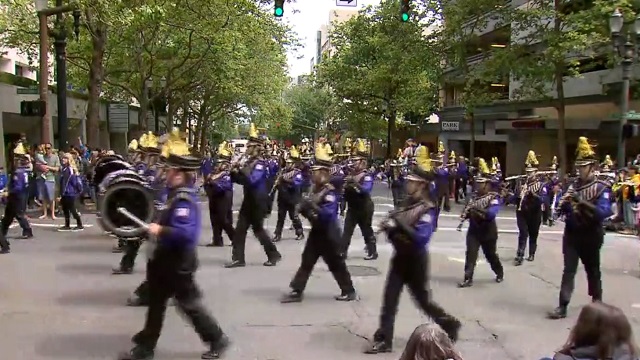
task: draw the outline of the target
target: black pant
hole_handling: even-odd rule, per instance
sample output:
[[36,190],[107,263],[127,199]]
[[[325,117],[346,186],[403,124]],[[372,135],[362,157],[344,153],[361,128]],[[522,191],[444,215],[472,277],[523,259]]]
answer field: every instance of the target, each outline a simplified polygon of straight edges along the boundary
[[392,185],[391,189],[393,201],[394,209],[398,209],[401,205],[405,197],[405,192],[403,187],[399,185],[395,186]]
[[355,292],[352,281],[345,262],[340,253],[340,246],[338,242],[340,238],[340,231],[337,224],[324,224],[314,226],[311,230],[303,251],[301,264],[290,284],[291,289],[302,293],[305,289],[310,276],[315,265],[320,257],[324,260],[342,292],[342,294],[347,294]]
[[6,236],[10,226],[15,218],[23,231],[23,235],[32,235],[32,230],[28,221],[25,216],[25,206],[26,206],[24,194],[9,194],[6,203],[4,215],[1,222],[2,235]]
[[541,223],[542,216],[540,208],[536,208],[532,209],[527,209],[519,211],[516,211],[516,217],[518,229],[518,239],[517,258],[523,258],[524,256],[527,245],[527,237],[529,241],[529,255],[535,255],[537,247],[537,240]]
[[481,235],[483,234],[475,234],[468,230],[466,238],[466,246],[465,259],[464,274],[465,280],[473,280],[473,277],[478,257],[479,251],[481,248],[485,257],[491,268],[497,276],[503,276],[504,272],[503,267],[497,253],[497,237],[486,238]]
[[286,215],[288,214],[297,235],[299,235],[303,233],[302,223],[295,209],[296,205],[288,202],[282,201],[278,201],[278,207],[277,222],[275,232],[274,232],[277,237],[281,236],[283,229]]
[[542,221],[543,223],[547,223],[550,220],[554,220],[551,217],[552,210],[551,207],[552,202],[555,195],[553,192],[550,192],[548,196],[545,199],[544,206],[544,210],[542,210],[542,215],[541,213]]
[[133,339],[136,344],[150,350],[155,349],[162,329],[168,301],[171,297],[175,297],[178,310],[190,321],[203,342],[213,346],[222,338],[223,333],[216,319],[209,314],[202,304],[200,292],[193,278],[193,274],[177,274],[169,286],[160,279],[154,279],[152,275],[148,283],[149,299],[146,320],[143,330],[136,334]]
[[73,196],[61,196],[61,204],[65,220],[65,226],[70,227],[70,217],[72,216],[76,221],[77,227],[82,227],[82,223],[81,218],[76,208],[75,202],[76,198]]
[[414,300],[424,313],[434,319],[437,324],[441,324],[451,316],[442,308],[434,302],[430,300],[428,289],[428,282],[429,278],[428,269],[428,254],[399,254],[395,253],[391,260],[383,295],[383,303],[380,318],[379,327],[374,336],[374,341],[383,341],[391,344],[393,339],[395,319],[398,308],[400,293],[406,284]]
[[241,209],[236,226],[234,237],[232,243],[232,260],[236,261],[245,262],[245,253],[246,237],[249,227],[251,227],[255,236],[256,236],[263,247],[266,254],[269,259],[278,255],[277,247],[275,246],[264,228],[264,215],[259,211],[252,211],[250,206],[243,206],[244,209]]
[[466,194],[468,181],[466,178],[459,178],[456,180],[455,193],[455,202],[458,203],[462,198],[460,194],[462,193],[466,198]]
[[446,192],[446,193],[438,195],[438,213],[442,210],[446,211],[444,212],[449,212],[451,208],[450,207],[450,201],[448,192]]
[[120,268],[123,270],[132,270],[135,265],[135,260],[139,252],[142,242],[142,240],[125,240],[125,251],[122,257],[120,264]]
[[232,241],[235,235],[235,231],[233,227],[233,218],[232,211],[233,195],[231,192],[227,192],[221,196],[209,196],[209,208],[210,220],[213,231],[213,244],[218,245],[223,245],[222,230],[226,233],[230,240]]
[[566,229],[563,238],[563,254],[564,266],[559,297],[559,305],[565,307],[569,305],[574,288],[575,277],[579,260],[583,265],[587,276],[588,294],[595,300],[602,300],[602,288],[600,264],[600,252],[604,238],[604,231],[600,228],[588,233],[574,234],[567,234]]
[[374,210],[373,203],[370,199],[368,202],[353,204],[349,204],[349,208],[346,213],[342,239],[343,248],[342,250],[343,254],[347,254],[356,225],[360,228],[363,237],[367,248],[367,252],[371,254],[376,252],[376,240],[372,224]]

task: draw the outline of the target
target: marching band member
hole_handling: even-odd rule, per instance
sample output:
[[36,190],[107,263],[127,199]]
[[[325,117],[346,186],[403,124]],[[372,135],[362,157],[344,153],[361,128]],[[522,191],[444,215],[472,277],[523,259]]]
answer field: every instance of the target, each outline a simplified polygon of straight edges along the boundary
[[167,181],[170,191],[166,207],[159,216],[159,222],[149,224],[149,234],[157,237],[157,245],[148,267],[148,280],[149,302],[144,328],[133,337],[132,341],[135,345],[128,353],[119,355],[119,360],[133,360],[152,359],[162,328],[168,300],[174,296],[178,308],[190,321],[203,342],[209,346],[209,350],[202,355],[202,359],[218,359],[230,343],[217,322],[203,306],[200,291],[194,280],[198,262],[196,250],[201,230],[201,216],[195,188],[195,173],[200,165],[200,159],[189,156],[189,149],[186,143],[180,144],[173,142],[170,146],[170,154],[165,160],[167,169]]
[[394,159],[390,164],[390,173],[389,180],[392,194],[394,209],[395,210],[399,209],[405,197],[406,168],[402,162],[402,152],[399,148],[398,153],[398,159]]
[[244,186],[244,195],[239,214],[232,243],[233,249],[231,262],[224,266],[228,268],[245,267],[245,247],[247,231],[251,227],[254,234],[262,245],[268,260],[262,264],[266,266],[275,266],[281,259],[281,255],[267,233],[264,227],[264,220],[267,213],[268,190],[266,186],[267,165],[262,156],[262,151],[264,144],[263,139],[259,138],[256,128],[251,124],[249,139],[245,155],[247,161],[240,161],[232,165],[231,172],[231,180]]
[[[14,151],[14,162],[12,172],[9,178],[9,183],[7,186],[7,196],[4,214],[1,224],[2,228],[2,234],[5,239],[10,226],[15,218],[22,230],[22,239],[33,238],[33,232],[30,224],[25,215],[26,205],[25,197],[28,184],[28,176],[27,172],[28,162],[26,150],[22,142],[18,142]],[[8,249],[8,243],[4,246],[0,245],[1,249]]]
[[450,212],[449,195],[449,178],[450,174],[448,166],[444,162],[445,149],[442,141],[439,141],[438,150],[435,162],[438,166],[435,170],[435,181],[437,189],[437,195],[436,199],[437,207],[437,217],[439,217],[440,211]]
[[[143,134],[138,142],[138,148],[140,152],[139,157],[139,161],[136,163],[135,168],[139,174],[147,178],[151,184],[154,182],[156,177],[158,164],[157,163],[160,150],[158,147],[158,138],[151,132]],[[127,239],[124,245],[124,253],[118,267],[112,270],[112,275],[125,275],[132,274],[135,266],[135,261],[142,243],[144,239]],[[156,196],[161,193],[155,192]]]
[[391,352],[394,333],[395,316],[397,312],[399,299],[403,286],[407,286],[415,301],[424,313],[432,318],[445,331],[452,341],[456,341],[458,337],[458,332],[461,325],[459,321],[430,299],[429,292],[428,279],[428,246],[433,234],[433,220],[437,211],[435,202],[430,198],[429,183],[435,176],[431,164],[426,146],[421,146],[416,153],[416,167],[407,177],[407,200],[402,208],[392,211],[387,219],[381,223],[381,230],[385,232],[394,248],[394,252],[391,258],[383,298],[383,302],[378,330],[374,334],[372,343],[365,353],[374,354]]
[[210,221],[213,231],[212,242],[206,246],[220,247],[224,245],[222,234],[222,230],[226,233],[230,240],[233,240],[235,232],[233,225],[232,209],[233,201],[233,185],[229,171],[232,154],[226,141],[223,141],[218,148],[217,157],[217,161],[212,172],[205,180],[205,188],[208,198]]
[[480,248],[484,254],[486,259],[496,276],[495,282],[501,283],[504,279],[504,270],[497,253],[497,247],[498,231],[496,221],[496,217],[500,209],[500,196],[496,191],[500,186],[500,181],[489,169],[484,159],[478,158],[478,171],[474,179],[477,188],[473,198],[467,204],[461,215],[461,221],[469,219],[469,226],[466,237],[466,248],[464,273],[464,280],[457,286],[464,288],[472,286],[474,272]]
[[545,184],[537,173],[539,164],[535,152],[530,149],[525,162],[525,170],[527,177],[524,184],[521,188],[518,207],[516,211],[516,218],[518,229],[518,245],[517,252],[513,265],[518,266],[522,265],[528,237],[529,243],[529,255],[526,261],[533,261],[537,247],[537,240],[542,218],[542,208],[546,202],[546,198],[548,194]]
[[461,199],[466,199],[467,195],[467,186],[471,175],[470,170],[468,166],[467,161],[464,156],[459,156],[457,162],[455,173],[456,173],[455,203],[459,204]]
[[278,193],[277,200],[278,210],[276,227],[273,240],[275,242],[280,242],[285,220],[287,213],[292,222],[296,235],[296,240],[302,240],[304,237],[302,223],[296,212],[296,205],[300,202],[303,179],[301,171],[294,166],[300,159],[300,155],[295,147],[296,146],[292,146],[289,152],[289,156],[286,160],[286,165],[276,181],[275,185]]
[[311,222],[312,227],[303,251],[301,264],[290,284],[291,292],[282,298],[281,303],[302,302],[303,294],[314,267],[320,257],[324,260],[341,290],[341,294],[334,298],[339,301],[352,301],[358,298],[345,262],[340,253],[340,231],[338,217],[338,198],[336,189],[330,183],[330,172],[333,162],[329,144],[317,144],[315,151],[315,163],[312,169],[313,189],[309,197],[302,200],[299,205],[300,214]]
[[378,256],[376,244],[376,238],[372,226],[372,221],[374,213],[374,204],[371,198],[371,192],[373,185],[373,177],[367,170],[367,159],[368,154],[364,143],[361,139],[357,139],[355,146],[355,152],[352,156],[353,166],[353,171],[345,178],[344,193],[344,197],[348,205],[344,226],[342,239],[343,249],[343,256],[346,258],[355,227],[359,226],[365,241],[366,251],[365,260],[375,260]]
[[[59,231],[80,231],[84,229],[80,215],[75,207],[76,199],[82,192],[83,186],[72,154],[68,153],[62,157],[61,172],[61,201],[60,201],[64,215],[65,225],[57,229]],[[70,217],[73,216],[76,222],[76,227],[72,228],[70,226]]]
[[579,260],[583,264],[587,275],[588,293],[594,301],[602,301],[602,291],[600,261],[600,252],[604,239],[603,221],[612,215],[610,199],[610,186],[596,179],[595,174],[597,159],[593,150],[586,137],[579,137],[575,165],[580,176],[569,187],[560,202],[558,211],[565,216],[565,226],[562,243],[564,266],[559,297],[559,306],[548,314],[548,318],[553,319],[566,318],[567,310],[574,288],[575,277]]
[[447,158],[447,168],[449,176],[448,177],[448,189],[449,197],[453,191],[454,197],[454,202],[457,195],[455,194],[456,188],[456,183],[457,173],[456,169],[457,167],[456,160],[456,156],[455,151],[451,150]]

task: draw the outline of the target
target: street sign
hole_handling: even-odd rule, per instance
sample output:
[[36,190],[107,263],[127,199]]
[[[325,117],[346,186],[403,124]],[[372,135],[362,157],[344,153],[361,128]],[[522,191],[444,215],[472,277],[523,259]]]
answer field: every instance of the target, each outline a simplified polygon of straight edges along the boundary
[[629,110],[631,111],[627,112],[627,120],[640,120],[640,113],[635,112],[634,110]]
[[336,6],[347,7],[357,7],[357,0],[336,0]]
[[114,103],[110,104],[109,103],[107,116],[108,120],[108,128],[110,133],[127,133],[129,130],[129,105],[122,103]]
[[35,95],[39,94],[39,90],[37,87],[33,87],[25,88],[18,87],[16,90],[17,94],[24,95]]

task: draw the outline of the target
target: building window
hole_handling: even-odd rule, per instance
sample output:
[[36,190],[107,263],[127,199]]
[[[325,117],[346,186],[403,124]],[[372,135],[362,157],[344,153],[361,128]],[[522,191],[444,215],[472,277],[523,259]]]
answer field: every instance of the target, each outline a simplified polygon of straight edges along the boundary
[[16,64],[15,67],[15,75],[20,77],[24,77],[26,75],[26,71],[25,67],[24,67],[20,65]]

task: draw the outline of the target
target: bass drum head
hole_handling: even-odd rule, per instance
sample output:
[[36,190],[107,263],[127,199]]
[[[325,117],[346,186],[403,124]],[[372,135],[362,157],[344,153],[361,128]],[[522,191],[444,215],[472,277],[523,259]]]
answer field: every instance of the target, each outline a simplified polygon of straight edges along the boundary
[[124,180],[107,188],[100,202],[100,211],[103,228],[106,231],[111,232],[117,236],[123,238],[136,238],[145,235],[146,230],[142,228],[124,215],[118,212],[118,208],[124,208],[146,223],[152,222],[155,211],[153,194],[148,188],[133,180]]
[[104,191],[110,186],[125,179],[131,179],[137,182],[146,183],[147,181],[144,176],[138,174],[135,170],[129,169],[119,170],[107,174],[103,180],[99,185],[99,191]]
[[130,170],[134,168],[128,163],[120,160],[112,160],[110,161],[104,162],[96,164],[93,175],[93,185],[100,185],[107,176],[111,173],[121,170]]

